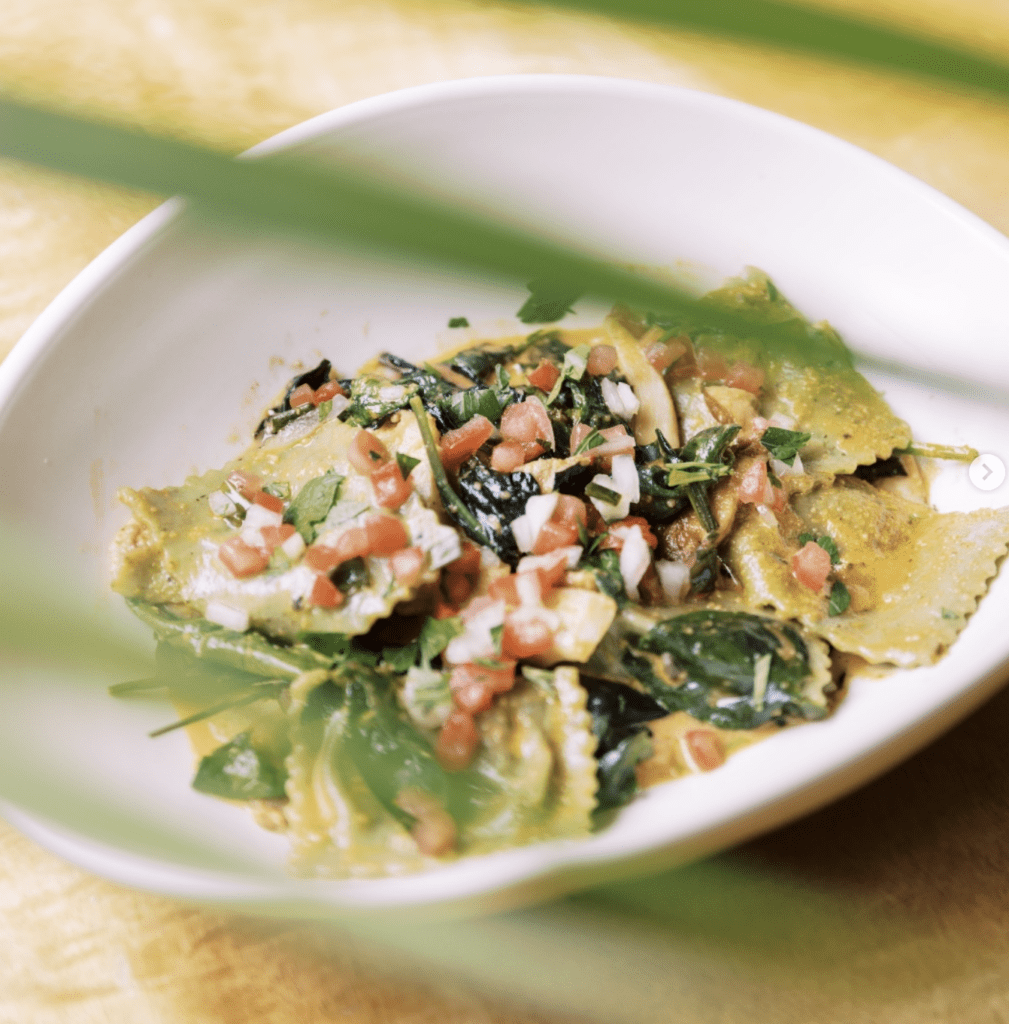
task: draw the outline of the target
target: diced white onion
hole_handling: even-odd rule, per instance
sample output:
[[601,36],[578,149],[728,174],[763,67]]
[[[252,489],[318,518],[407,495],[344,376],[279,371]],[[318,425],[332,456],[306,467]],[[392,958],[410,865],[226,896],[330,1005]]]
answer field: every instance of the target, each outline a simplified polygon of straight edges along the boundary
[[686,563],[679,561],[658,560],[655,566],[664,592],[667,598],[677,603],[681,601],[689,585],[690,571]]
[[805,471],[800,457],[797,453],[792,466],[782,460],[776,459],[771,459],[770,462],[773,473],[780,479],[791,476],[802,475]]
[[539,606],[542,602],[542,594],[539,576],[528,573],[516,574],[515,581],[516,590],[521,606]]
[[504,601],[496,601],[480,611],[466,622],[465,631],[450,642],[445,650],[443,657],[448,664],[463,664],[472,662],[478,658],[492,658],[496,656],[496,646],[490,632],[493,628],[503,625],[506,609]]
[[619,455],[613,457],[611,475],[618,491],[627,496],[631,504],[640,500],[640,482],[633,455]]
[[282,552],[292,561],[298,559],[305,550],[305,543],[300,533],[295,532],[280,545]]
[[619,382],[616,386],[626,414],[624,418],[628,419],[634,416],[640,408],[640,403],[631,386],[625,382]]
[[222,517],[234,515],[237,511],[239,506],[233,499],[231,495],[222,491],[213,491],[208,498],[208,503],[211,511],[214,515]]
[[609,409],[614,415],[626,420],[630,419],[639,411],[640,403],[629,384],[625,382],[616,383],[603,376],[600,380],[601,391],[604,401]]
[[262,534],[261,529],[244,527],[239,534],[240,539],[249,546],[258,548],[268,552],[269,548]]
[[639,525],[635,525],[627,530],[619,558],[619,565],[627,596],[632,600],[639,600],[638,586],[650,562],[650,550]]
[[583,549],[579,544],[556,549],[548,554],[536,556],[526,556],[519,561],[516,568],[518,573],[528,572],[540,568],[549,570],[557,564],[559,556],[563,555],[567,568],[572,569],[576,567],[582,556]]
[[779,527],[778,520],[771,509],[765,504],[757,504],[756,511],[758,516],[764,525],[777,531]]
[[640,484],[633,456],[627,455],[618,455],[613,457],[611,475],[597,474],[591,482],[614,491],[620,495],[620,500],[614,506],[595,497],[589,499],[607,522],[613,522],[628,516],[630,511],[630,505],[640,499]]
[[258,504],[252,504],[247,511],[244,522],[244,528],[257,530],[265,526],[280,526],[283,522],[282,514],[268,509]]
[[404,686],[400,694],[400,700],[413,721],[423,728],[434,729],[444,725],[453,709],[453,702],[447,674],[429,669],[424,669],[414,666],[408,670]]
[[240,632],[244,632],[248,630],[250,622],[248,612],[217,601],[209,601],[204,612],[204,619],[227,628]]
[[519,550],[523,552],[531,552],[541,528],[552,517],[559,499],[559,494],[555,492],[549,494],[532,496],[527,500],[525,513],[512,521],[511,526],[514,539]]
[[350,399],[344,395],[336,394],[332,400],[332,410],[331,415],[338,416],[344,412],[350,405]]

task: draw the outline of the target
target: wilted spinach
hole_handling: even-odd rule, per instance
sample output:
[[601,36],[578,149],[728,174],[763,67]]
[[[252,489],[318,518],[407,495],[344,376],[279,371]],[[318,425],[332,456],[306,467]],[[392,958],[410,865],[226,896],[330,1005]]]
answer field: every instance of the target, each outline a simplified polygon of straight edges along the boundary
[[254,436],[258,438],[276,433],[290,422],[312,410],[314,406],[310,403],[291,409],[290,398],[296,387],[306,384],[316,390],[330,379],[331,365],[328,359],[323,359],[316,367],[292,378],[287,387],[282,402],[268,410],[263,419],[257,427]]
[[234,800],[277,799],[285,796],[286,771],[282,763],[275,763],[268,753],[253,746],[251,742],[251,732],[243,732],[202,759],[192,784],[194,789],[215,796]]
[[[808,649],[799,631],[791,624],[746,613],[704,609],[662,621],[634,643],[623,656],[623,665],[668,712],[682,710],[722,728],[750,729],[771,720],[782,722],[788,718],[814,719],[823,717],[825,709],[802,694],[810,674]],[[754,694],[754,680],[757,661],[766,655],[772,656],[763,692]],[[648,655],[657,656],[672,666],[663,673]]]
[[524,513],[528,498],[541,494],[539,485],[529,473],[499,473],[489,468],[477,459],[470,459],[460,469],[456,491],[459,498],[478,523],[482,534],[475,533],[464,519],[453,517],[458,525],[478,543],[487,544],[505,561],[514,566],[520,557],[511,529],[511,522]]
[[592,730],[598,741],[595,753],[598,762],[597,775],[598,781],[597,804],[599,811],[621,806],[629,801],[637,790],[635,766],[652,753],[651,737],[644,723],[666,716],[668,712],[654,699],[623,684],[583,677],[580,681],[587,692],[587,709],[592,717]]
[[293,524],[307,544],[311,544],[316,535],[316,526],[325,519],[337,499],[343,478],[331,470],[321,476],[307,481],[287,508],[284,514],[284,521]]

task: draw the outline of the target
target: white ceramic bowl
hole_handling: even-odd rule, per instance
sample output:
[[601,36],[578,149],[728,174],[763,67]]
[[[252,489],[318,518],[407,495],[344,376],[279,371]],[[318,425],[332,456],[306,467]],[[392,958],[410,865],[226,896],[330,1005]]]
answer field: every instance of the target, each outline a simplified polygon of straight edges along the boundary
[[[702,285],[757,265],[810,317],[829,319],[857,348],[1003,383],[1009,381],[1005,296],[1009,290],[1009,242],[956,204],[869,154],[801,124],[724,98],[630,81],[576,77],[529,76],[469,80],[413,89],[348,106],[293,128],[260,148],[305,147],[321,158],[345,154],[570,238],[624,261],[689,270]],[[465,315],[483,333],[513,332],[522,289],[478,285],[450,275],[314,251],[271,239],[237,240],[188,222],[175,201],[151,214],[87,268],[51,305],[0,368],[0,514],[39,525],[94,582],[96,600],[125,621],[129,616],[107,588],[106,549],[125,515],[112,498],[119,485],[166,485],[230,459],[244,447],[263,407],[291,373],[290,362],[329,356],[346,373],[384,347],[412,358],[435,351],[450,316]],[[183,734],[152,741],[144,735],[171,715],[165,706],[126,703],[55,680],[6,685],[0,698],[0,743],[23,746],[26,771],[55,760],[77,779],[254,862],[248,870],[212,873],[182,859],[114,847],[7,806],[4,816],[40,842],[99,875],[160,892],[315,913],[338,908],[451,904],[479,910],[577,885],[614,869],[633,870],[708,853],[791,818],[849,790],[922,745],[993,692],[1009,650],[1009,581],[1000,577],[950,654],[934,667],[857,682],[833,718],[789,730],[740,754],[719,770],[653,789],[625,809],[613,826],[584,842],[543,844],[459,862],[427,875],[369,881],[293,881],[284,876],[285,840],[260,830],[245,811],[190,790],[193,761]],[[1009,460],[1009,418],[999,410],[880,381],[921,439],[974,445]],[[1009,502],[1009,483],[987,494],[973,488],[959,465],[937,479],[933,496],[943,510]]]

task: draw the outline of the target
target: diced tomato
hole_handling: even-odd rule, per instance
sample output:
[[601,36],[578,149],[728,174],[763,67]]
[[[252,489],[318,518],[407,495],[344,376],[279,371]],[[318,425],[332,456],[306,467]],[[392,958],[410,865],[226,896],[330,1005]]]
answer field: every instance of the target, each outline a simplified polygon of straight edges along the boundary
[[491,460],[491,468],[500,473],[512,472],[543,453],[546,449],[538,443],[527,443],[511,441],[503,441],[493,448]]
[[512,573],[506,576],[498,577],[489,584],[488,589],[489,596],[495,600],[503,600],[509,607],[517,607],[520,602],[516,586],[516,574]]
[[568,525],[581,525],[587,528],[587,510],[584,502],[573,495],[559,494],[557,505],[551,518],[558,523]]
[[831,559],[829,553],[813,541],[809,541],[792,557],[791,564],[792,572],[797,581],[815,592],[819,592],[824,585],[831,570]]
[[222,562],[235,577],[243,578],[257,574],[265,569],[269,563],[269,553],[257,547],[249,545],[240,537],[234,536],[222,543],[218,549],[218,556]]
[[304,555],[304,563],[310,568],[319,573],[327,573],[331,571],[345,559],[341,558],[335,547],[318,544],[314,544],[306,548]]
[[523,402],[510,404],[503,412],[500,430],[505,441],[517,441],[530,444],[544,440],[552,448],[554,444],[553,427],[545,407],[538,397],[529,396]]
[[746,362],[738,361],[732,364],[724,378],[724,382],[727,386],[747,391],[758,396],[764,384],[765,371]]
[[462,770],[470,764],[481,739],[471,714],[458,710],[451,713],[439,733],[435,749],[436,757],[442,767],[449,771]]
[[450,679],[450,685],[456,704],[464,710],[474,714],[487,709],[496,694],[506,692],[514,686],[516,662],[512,661],[502,661],[493,666],[486,666],[469,663],[453,667]]
[[561,523],[551,520],[544,524],[535,538],[532,554],[537,555],[546,554],[560,548],[577,544],[578,538],[578,529],[575,523]]
[[443,575],[441,583],[442,589],[448,601],[458,606],[464,603],[469,597],[473,589],[473,582],[468,576],[447,573]]
[[570,437],[570,454],[574,455],[578,447],[585,438],[592,432],[592,428],[586,424],[579,422],[573,426]]
[[645,355],[651,365],[660,373],[664,372],[688,351],[689,338],[675,338],[669,341],[655,341],[645,351]]
[[624,543],[624,534],[626,530],[634,526],[640,527],[643,538],[650,548],[657,549],[658,542],[647,520],[639,516],[630,516],[610,524],[606,536],[600,541],[599,548],[603,550],[610,549],[620,551]]
[[706,380],[713,381],[719,381],[724,380],[728,372],[728,365],[720,353],[710,349],[702,349],[697,356],[697,361],[701,376]]
[[434,618],[439,620],[456,617],[459,613],[459,608],[444,601],[438,600],[435,607]]
[[496,693],[506,692],[513,687],[516,675],[516,662],[512,660],[501,660],[492,664],[480,665],[469,663],[454,667],[450,679],[450,687],[454,688],[466,682],[480,682],[488,686]]
[[278,514],[283,513],[284,507],[284,503],[280,498],[261,490],[255,493],[252,499],[254,503]]
[[326,382],[316,389],[312,399],[313,403],[317,406],[326,401],[330,401],[338,395],[346,395],[346,393],[339,383],[335,380]]
[[326,608],[336,607],[343,603],[344,596],[334,585],[326,575],[321,574],[316,576],[308,601],[313,605]]
[[506,616],[502,636],[501,650],[504,657],[518,659],[533,657],[546,652],[553,646],[553,633],[547,623],[539,618],[514,613]]
[[604,344],[592,346],[587,362],[587,372],[593,376],[604,376],[610,373],[617,365],[617,352],[614,346]]
[[683,742],[689,754],[690,758],[700,771],[709,771],[719,767],[725,763],[726,758],[724,749],[720,738],[717,733],[709,729],[698,729],[687,732],[683,738]]
[[462,545],[462,552],[460,556],[445,566],[445,570],[450,573],[465,575],[478,575],[481,567],[481,556],[480,549],[473,543],[465,540]]
[[424,551],[418,547],[408,547],[394,553],[390,557],[390,566],[397,583],[404,586],[411,586],[415,584],[423,572],[425,556]]
[[364,526],[368,543],[368,553],[376,555],[389,555],[409,545],[409,538],[405,527],[401,520],[393,516],[377,514],[365,517]]
[[371,479],[376,505],[382,508],[397,509],[406,501],[413,492],[414,486],[412,479],[404,479],[398,462],[392,460],[372,471]]
[[527,378],[530,384],[543,391],[549,393],[561,375],[557,367],[551,363],[546,361],[541,361],[534,371],[529,373]]
[[371,476],[377,468],[389,462],[391,455],[382,441],[369,431],[362,429],[353,438],[348,449],[348,458],[353,468],[364,475]]
[[260,531],[265,544],[271,551],[282,544],[291,536],[295,533],[295,527],[291,524],[285,523],[279,526],[268,526],[262,527]]
[[236,470],[229,474],[227,480],[228,484],[236,490],[245,498],[251,501],[256,493],[260,491],[262,481],[259,476],[239,470]]
[[442,436],[439,447],[439,453],[443,465],[447,470],[456,471],[468,459],[490,438],[494,431],[493,423],[482,415],[478,414],[457,429],[448,431]]
[[767,464],[762,461],[757,461],[744,472],[738,481],[738,501],[743,503],[767,504],[774,496],[768,493],[770,486],[767,474]]
[[621,424],[608,428],[601,429],[600,433],[605,439],[603,444],[591,450],[591,454],[596,457],[609,457],[622,454],[630,454],[634,453],[635,443],[634,438],[627,431],[625,426]]
[[371,553],[371,543],[367,531],[364,526],[349,528],[339,535],[333,543],[333,549],[336,555],[338,564],[356,558],[365,556]]
[[312,403],[314,396],[314,390],[309,384],[302,384],[293,390],[289,399],[289,405],[291,409]]

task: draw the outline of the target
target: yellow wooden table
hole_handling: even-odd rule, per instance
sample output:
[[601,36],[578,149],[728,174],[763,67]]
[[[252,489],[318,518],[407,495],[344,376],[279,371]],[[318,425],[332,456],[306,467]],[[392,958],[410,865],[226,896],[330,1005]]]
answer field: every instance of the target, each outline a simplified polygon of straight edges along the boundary
[[[590,17],[462,0],[124,0],[4,0],[0,28],[0,88],[70,103],[236,151],[317,113],[357,99],[414,84],[476,75],[522,72],[576,72],[638,78],[730,95],[806,121],[864,146],[939,188],[1003,231],[1009,231],[1009,105],[856,69]],[[670,1022],[992,1022],[1009,1020],[1009,693],[1003,693],[942,739],[895,771],[846,799],[727,855],[731,864],[760,867],[913,923],[858,954],[838,949],[827,994],[734,977],[713,959],[680,978],[681,999],[669,1007]],[[548,1021],[555,1016],[475,993],[451,979],[408,981],[381,975],[352,943],[299,924],[257,921],[186,906],[109,885],[63,863],[0,823],[0,1024],[113,1023],[187,1024],[341,1022],[396,1024]],[[0,354],[4,354],[64,283],[154,203],[148,199],[0,163]],[[833,0],[831,6],[893,16],[906,24],[950,32],[978,47],[1009,53],[1009,5],[1003,0]]]

